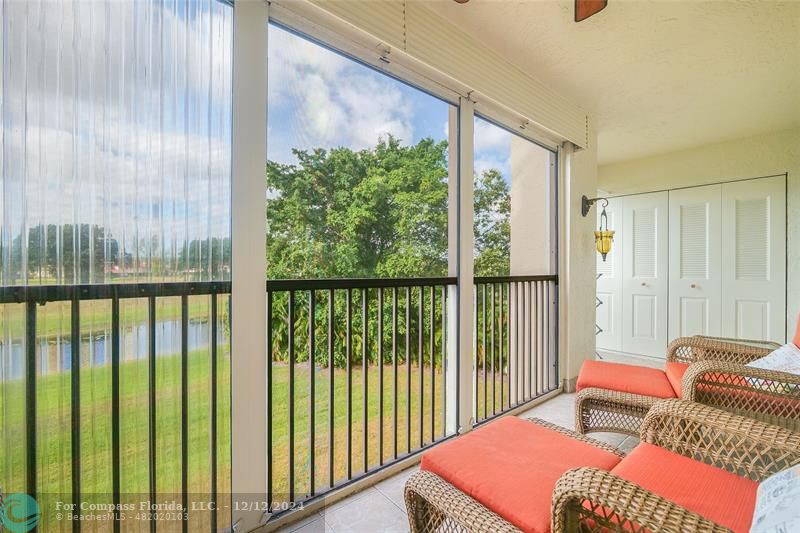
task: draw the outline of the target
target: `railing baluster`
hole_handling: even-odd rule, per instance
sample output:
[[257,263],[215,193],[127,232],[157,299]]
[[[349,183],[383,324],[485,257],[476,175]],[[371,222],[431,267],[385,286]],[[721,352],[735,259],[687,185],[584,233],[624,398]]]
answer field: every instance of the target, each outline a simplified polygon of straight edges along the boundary
[[114,509],[114,521],[113,530],[117,533],[120,529],[120,445],[120,369],[119,365],[120,347],[120,321],[119,298],[115,293],[111,300],[112,310],[112,365],[111,372],[112,376],[111,391],[112,425],[112,490]]
[[379,383],[378,387],[379,393],[378,436],[378,463],[381,467],[384,462],[384,418],[383,414],[384,408],[384,370],[383,365],[384,343],[384,320],[383,316],[384,308],[384,288],[378,288],[378,309],[377,313],[378,327],[378,338],[377,342],[378,352],[377,356],[379,379]]
[[506,296],[505,300],[506,308],[506,318],[508,330],[506,336],[506,353],[507,375],[507,404],[510,409],[512,405],[512,393],[511,370],[512,347],[511,344],[512,333],[511,328],[511,290],[512,284],[510,281],[506,287]]
[[288,343],[287,347],[288,355],[288,446],[288,501],[293,503],[295,492],[294,476],[295,472],[294,462],[295,458],[294,439],[295,423],[294,394],[294,377],[295,341],[294,337],[295,321],[294,311],[295,303],[295,293],[292,289],[288,295],[287,322]]
[[[80,477],[81,470],[80,465],[81,454],[80,439],[80,321],[80,301],[76,294],[71,303],[71,362],[70,366],[71,382],[71,441],[72,467],[71,472],[72,504],[80,505],[81,498]],[[73,520],[73,531],[80,532],[80,520]]]
[[218,351],[218,327],[217,294],[210,295],[211,345],[211,370],[211,383],[210,428],[211,466],[211,487],[210,502],[212,506],[210,514],[211,530],[216,532],[217,528],[217,468],[218,464],[217,443],[217,393],[218,371],[217,363]]
[[[151,502],[155,502],[157,495],[157,407],[156,354],[156,298],[152,294],[148,299],[148,403],[149,425],[149,489]],[[155,532],[157,528],[157,520],[150,520],[150,532]]]
[[504,293],[505,283],[499,283],[499,337],[498,341],[499,359],[500,383],[500,408],[501,412],[505,409],[504,398],[504,390],[505,372],[503,354],[504,350],[503,335],[505,329],[504,316]]
[[[188,393],[189,389],[188,374],[188,317],[189,313],[188,296],[185,294],[181,296],[181,483],[182,503],[185,509],[189,507],[188,496],[188,451],[189,445],[188,422]],[[186,533],[188,530],[188,520],[182,520],[182,530]]]
[[482,284],[482,307],[482,359],[483,381],[483,418],[487,418],[488,414],[487,407],[487,393],[488,385],[487,362],[487,300],[487,288],[486,284]]
[[273,496],[272,489],[275,473],[275,467],[272,454],[272,421],[275,417],[273,414],[274,408],[274,404],[272,400],[273,389],[272,388],[272,360],[274,347],[273,344],[274,340],[272,324],[272,309],[273,299],[271,291],[267,291],[267,505],[272,509]]
[[539,359],[540,369],[540,387],[541,393],[546,392],[547,387],[546,385],[548,372],[545,361],[546,357],[546,348],[549,334],[547,328],[547,285],[545,282],[541,282],[541,287],[540,291],[541,295],[541,305],[540,309],[541,317],[541,328],[542,332],[540,346],[540,355]]
[[36,498],[37,490],[36,454],[37,450],[36,419],[37,412],[36,401],[36,344],[37,318],[36,303],[30,299],[26,305],[26,383],[25,387],[26,405],[26,491],[31,497]]
[[531,358],[533,334],[533,323],[531,311],[532,290],[530,282],[525,282],[524,289],[525,304],[524,309],[525,317],[524,322],[526,330],[525,333],[525,344],[524,361],[526,365],[525,378],[526,383],[525,398],[526,401],[532,397],[531,390],[531,377],[532,373],[531,364]]
[[315,323],[316,293],[313,289],[309,291],[309,399],[309,497],[315,496],[315,414],[316,410],[315,399],[315,354],[316,350],[315,337]]
[[442,437],[446,436],[447,432],[447,346],[448,342],[447,331],[447,286],[442,286],[441,305],[442,306],[441,313],[442,319],[441,323],[442,331],[441,359],[442,377]]
[[410,344],[411,296],[411,291],[408,285],[405,289],[406,300],[405,313],[406,324],[405,322],[405,356],[407,372],[406,395],[406,427],[407,452],[411,452],[411,371]]
[[418,334],[418,371],[419,375],[418,384],[419,406],[419,418],[418,422],[419,428],[419,445],[421,449],[424,445],[424,353],[424,289],[421,285],[419,289],[418,314],[418,322],[417,326]]
[[479,346],[478,337],[479,325],[478,302],[479,296],[478,285],[476,284],[473,291],[473,341],[472,345],[473,373],[474,386],[473,401],[473,415],[475,422],[480,420],[478,407],[479,403]]
[[436,300],[436,287],[432,285],[430,288],[430,342],[429,353],[431,373],[430,385],[431,407],[430,419],[431,425],[431,437],[430,442],[435,442],[435,391],[435,328],[436,322],[435,318]]
[[538,394],[538,364],[539,342],[539,317],[538,313],[539,297],[539,286],[538,282],[533,282],[531,288],[531,336],[532,340],[531,347],[531,396],[534,397]]
[[528,334],[528,313],[526,291],[527,291],[528,283],[523,281],[520,285],[522,290],[522,304],[520,304],[522,316],[522,337],[521,341],[522,347],[522,365],[521,369],[522,375],[522,401],[524,402],[528,400],[528,371],[530,370],[528,367],[528,340],[530,337]]
[[545,361],[546,375],[546,388],[548,392],[552,389],[552,381],[550,378],[550,366],[551,354],[550,350],[551,334],[552,336],[550,318],[551,320],[550,312],[551,308],[550,301],[550,281],[545,282],[546,292],[546,299],[545,306],[546,304],[545,318],[547,335],[546,333],[546,357]]
[[363,443],[363,470],[365,473],[369,470],[368,455],[368,398],[369,394],[368,383],[368,373],[369,369],[368,360],[368,289],[364,288],[361,291],[362,317],[362,362],[363,384],[363,398],[362,402],[363,410],[363,433],[362,437]]
[[496,379],[495,368],[495,313],[495,284],[491,284],[490,288],[491,306],[491,340],[490,344],[491,348],[490,354],[491,360],[491,367],[492,385],[491,383],[492,401],[491,405],[492,409],[492,415],[496,414],[496,396],[495,383]]
[[352,289],[348,289],[346,295],[346,373],[347,382],[346,386],[347,404],[347,439],[346,443],[347,477],[349,481],[352,477]]
[[334,323],[335,295],[334,289],[328,289],[328,328],[327,332],[328,340],[328,415],[328,474],[329,488],[333,488],[335,483],[334,444],[334,425],[335,415],[334,394],[335,384],[334,361],[335,334]]
[[397,460],[398,454],[398,403],[399,399],[398,394],[398,359],[397,355],[398,349],[397,339],[398,325],[398,301],[397,288],[393,287],[392,290],[392,355],[393,377],[393,415],[393,458]]

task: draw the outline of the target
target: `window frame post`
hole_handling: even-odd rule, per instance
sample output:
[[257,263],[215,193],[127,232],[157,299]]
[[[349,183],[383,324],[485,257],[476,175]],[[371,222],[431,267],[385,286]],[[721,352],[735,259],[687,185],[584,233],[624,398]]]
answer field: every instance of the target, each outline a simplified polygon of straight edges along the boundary
[[[447,428],[463,433],[470,431],[474,423],[473,372],[473,319],[474,269],[474,209],[473,200],[474,178],[473,174],[474,154],[474,103],[468,98],[460,97],[456,120],[450,119],[450,140],[457,145],[450,152],[451,176],[449,194],[449,274],[457,276],[458,284],[452,289],[456,297],[450,299],[449,314],[455,319],[449,321],[448,380],[454,381],[456,386],[447,388],[455,397],[448,397],[448,410],[454,413],[453,425]],[[449,405],[455,405],[457,409],[451,409]]]
[[[231,363],[231,481],[232,501],[231,518],[234,531],[251,531],[263,524],[266,518],[265,508],[253,502],[266,502],[268,467],[266,459],[267,441],[267,407],[268,397],[266,339],[266,198],[267,190],[265,173],[267,132],[267,52],[268,6],[266,1],[246,1],[234,3],[233,56],[233,84],[231,215],[232,260]],[[235,505],[240,501],[247,505]]]

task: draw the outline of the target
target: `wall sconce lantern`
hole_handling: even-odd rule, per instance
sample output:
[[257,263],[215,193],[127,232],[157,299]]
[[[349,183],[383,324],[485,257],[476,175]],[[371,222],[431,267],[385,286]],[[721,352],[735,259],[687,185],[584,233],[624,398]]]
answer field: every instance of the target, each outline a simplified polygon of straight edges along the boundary
[[594,232],[597,251],[601,254],[603,261],[605,262],[613,241],[614,231],[608,229],[607,213],[605,208],[608,206],[608,200],[605,198],[596,198],[590,199],[584,195],[582,198],[582,216],[587,216],[592,205],[598,201],[603,201],[603,209],[600,216],[600,222],[598,230]]

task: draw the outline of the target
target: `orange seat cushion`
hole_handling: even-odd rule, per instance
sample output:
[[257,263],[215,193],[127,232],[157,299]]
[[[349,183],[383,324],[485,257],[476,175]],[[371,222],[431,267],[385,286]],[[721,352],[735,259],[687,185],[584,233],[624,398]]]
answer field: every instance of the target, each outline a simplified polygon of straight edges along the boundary
[[663,370],[641,366],[607,362],[603,361],[588,360],[584,362],[579,373],[576,386],[577,391],[587,388],[593,387],[622,392],[661,398],[675,398],[676,394],[666,374]]
[[793,341],[794,344],[799,348],[800,348],[800,314],[798,317],[798,321],[795,334]]
[[612,470],[613,474],[637,484],[644,488],[733,531],[747,533],[750,527],[754,511],[756,494],[758,483],[723,470],[646,443],[641,443]]
[[677,362],[666,362],[665,373],[678,398],[682,398],[682,379],[690,364]]
[[421,468],[436,474],[522,530],[528,532],[546,532],[550,530],[550,510],[554,486],[559,477],[569,469],[585,465],[610,471],[621,459],[613,454],[534,423],[514,417],[505,417],[434,448],[422,455]]

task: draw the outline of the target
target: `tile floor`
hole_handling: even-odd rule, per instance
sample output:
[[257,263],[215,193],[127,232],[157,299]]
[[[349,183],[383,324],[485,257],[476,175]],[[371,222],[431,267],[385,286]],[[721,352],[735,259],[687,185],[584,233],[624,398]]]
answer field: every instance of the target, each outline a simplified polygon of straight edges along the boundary
[[[405,482],[418,468],[415,466],[334,504],[320,512],[280,529],[282,533],[347,533],[408,532],[408,525],[403,498],[403,490]],[[524,418],[536,417],[574,430],[574,394],[562,394],[518,416]],[[608,442],[627,452],[637,444],[637,439],[613,433],[593,433],[592,437]]]

